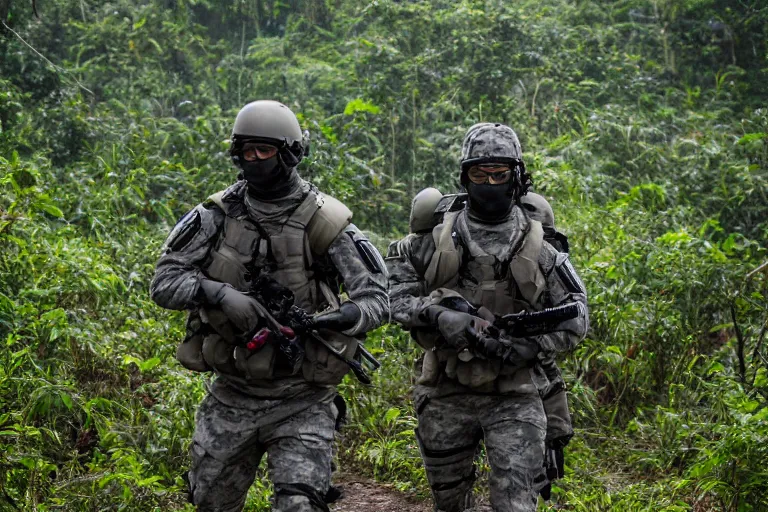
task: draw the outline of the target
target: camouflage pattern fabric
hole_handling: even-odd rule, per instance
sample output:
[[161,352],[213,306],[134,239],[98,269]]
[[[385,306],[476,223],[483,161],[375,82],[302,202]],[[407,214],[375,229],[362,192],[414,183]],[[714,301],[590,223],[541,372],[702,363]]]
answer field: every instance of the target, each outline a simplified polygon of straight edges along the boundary
[[428,398],[431,389],[418,386],[415,392],[419,423],[417,434],[421,451],[436,507],[440,512],[460,512],[471,507],[475,471],[474,462],[480,440],[484,441],[491,470],[490,483],[491,504],[495,512],[519,512],[536,510],[538,491],[547,481],[542,465],[546,424],[545,414],[538,394],[517,395],[477,395],[468,400],[466,395],[456,395]]
[[[153,300],[163,308],[178,310],[192,309],[201,306],[200,282],[205,276],[203,270],[210,252],[219,241],[220,234],[223,228],[225,215],[219,207],[208,201],[197,206],[183,218],[169,236],[157,265],[150,289]],[[354,224],[350,224],[331,244],[326,254],[319,257],[318,266],[337,274],[349,298],[361,309],[361,322],[344,333],[353,336],[364,333],[376,327],[388,317],[387,276],[383,267],[380,272],[370,270],[361,257],[356,244],[366,238]],[[286,197],[270,201],[257,201],[247,196],[243,180],[227,189],[243,201],[243,210],[252,217],[268,232],[279,231],[279,227],[301,201],[309,186],[307,182],[297,180],[294,191]],[[180,230],[194,221],[196,228],[180,234]]]
[[226,405],[209,393],[197,410],[195,431],[191,452],[193,461],[189,476],[191,496],[199,511],[235,512],[243,509],[249,487],[253,482],[261,458],[267,453],[269,477],[274,485],[273,512],[311,512],[328,511],[322,500],[330,485],[332,450],[336,412],[332,401],[315,402],[299,412],[282,417],[296,408],[297,403],[276,401],[271,408],[258,412]]
[[[436,250],[433,235],[429,233],[416,235],[411,234],[399,241],[390,244],[386,262],[389,274],[391,318],[407,329],[433,327],[424,320],[423,310],[431,305],[424,274]],[[567,254],[559,253],[549,244],[545,242],[538,263],[546,279],[546,293],[542,294],[540,302],[531,309],[539,309],[571,303],[577,303],[582,313],[578,318],[563,323],[562,330],[548,334],[534,337],[543,352],[554,354],[573,349],[586,334],[589,325],[586,292],[585,288],[569,261]],[[499,275],[507,278],[507,273],[501,262],[510,256],[509,241],[513,238],[510,234],[519,229],[519,208],[515,206],[506,221],[494,224],[487,224],[473,218],[468,211],[464,212],[469,238],[485,252],[496,258]],[[473,265],[467,265],[459,271],[459,284],[483,281],[477,276],[471,275]],[[466,258],[465,241],[456,240],[461,260]]]
[[[456,378],[456,357],[444,359],[437,350],[433,363],[438,366],[439,378],[416,387],[414,401],[419,421],[418,437],[437,511],[446,512],[468,511],[472,505],[471,492],[474,479],[473,462],[480,440],[486,444],[492,473],[490,479],[492,507],[497,512],[536,510],[538,492],[547,484],[544,462],[547,421],[542,398],[563,382],[559,373],[548,372],[538,359],[532,368],[504,364],[497,378],[482,391],[461,384]],[[436,252],[436,242],[431,233],[410,235],[391,245],[387,257],[392,318],[406,328],[419,333],[435,329],[424,312],[433,304],[424,274]],[[521,211],[515,206],[507,219],[495,224],[484,223],[465,210],[451,233],[462,265],[458,272],[457,283],[451,289],[463,294],[484,279],[479,263],[473,264],[470,247],[493,258],[498,287],[506,282],[515,287],[506,266],[524,233],[515,233],[521,230]],[[555,354],[572,349],[586,334],[588,327],[586,291],[567,258],[544,241],[537,264],[545,279],[545,288],[535,303],[525,308],[535,310],[570,303],[577,303],[581,312],[578,318],[561,323],[556,332],[528,338],[537,342],[542,359],[552,358]],[[511,303],[497,300],[494,305],[481,303],[497,314],[509,313]]]
[[[268,380],[248,380],[247,376],[236,372],[229,374],[219,372],[198,410],[191,452],[193,464],[188,476],[193,503],[202,511],[242,511],[249,487],[253,482],[259,462],[265,453],[268,457],[269,476],[275,487],[274,512],[328,512],[323,498],[330,485],[333,436],[337,413],[333,401],[335,387],[307,382],[301,374]],[[166,242],[151,285],[152,298],[161,308],[189,310],[206,307],[200,283],[209,277],[210,254],[220,246],[226,218],[224,211],[212,201],[206,201],[190,211],[174,229]],[[388,318],[387,274],[380,257],[357,227],[350,223],[331,243],[325,254],[314,255],[318,277],[329,279],[335,292],[342,285],[349,298],[361,311],[361,320],[346,333],[350,335],[358,335],[378,326]],[[292,189],[287,195],[272,201],[247,200],[244,181],[239,182],[228,189],[237,201],[242,215],[248,216],[268,234],[275,233],[301,202],[310,186],[294,175]],[[269,273],[270,265],[257,253],[249,266],[248,271]]]
[[515,159],[522,159],[522,149],[516,133],[510,127],[496,123],[480,123],[470,127],[462,143],[460,160],[463,168],[465,162],[476,160],[499,160],[504,158]]

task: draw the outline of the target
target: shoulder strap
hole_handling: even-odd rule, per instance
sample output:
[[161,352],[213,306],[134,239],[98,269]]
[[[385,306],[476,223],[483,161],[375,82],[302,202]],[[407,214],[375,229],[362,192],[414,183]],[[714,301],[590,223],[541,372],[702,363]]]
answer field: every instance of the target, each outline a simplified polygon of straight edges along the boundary
[[246,192],[247,186],[245,180],[239,180],[227,188],[209,196],[206,200],[214,203],[221,208],[228,217],[233,217],[238,218],[246,215],[246,210],[243,202],[243,198]]
[[529,229],[520,249],[510,262],[511,273],[524,299],[531,305],[535,305],[546,286],[546,281],[539,265],[539,257],[543,246],[544,232],[541,223],[529,218]]
[[346,227],[350,224],[353,214],[343,203],[332,197],[317,192],[316,201],[318,206],[313,215],[307,224],[307,232],[310,248],[314,254],[321,255],[326,253],[331,244]]
[[455,223],[461,211],[446,213],[443,218],[443,222],[439,224],[433,229],[432,234],[436,248],[425,273],[424,277],[429,291],[442,287],[458,274],[460,263],[460,256],[452,236]]
[[226,214],[227,210],[227,207],[223,201],[223,197],[226,190],[223,190],[211,195],[206,200],[211,201],[221,208]]
[[290,216],[285,222],[285,224],[302,230],[305,230],[309,223],[323,203],[318,193],[310,190],[300,205],[292,212]]
[[[310,246],[314,254],[324,254],[333,241],[349,224],[352,218],[352,212],[341,202],[330,196],[324,195],[312,189],[303,202],[291,215],[287,222],[298,227],[306,228]],[[229,188],[211,195],[207,198],[218,206],[227,214],[230,205],[223,199]]]

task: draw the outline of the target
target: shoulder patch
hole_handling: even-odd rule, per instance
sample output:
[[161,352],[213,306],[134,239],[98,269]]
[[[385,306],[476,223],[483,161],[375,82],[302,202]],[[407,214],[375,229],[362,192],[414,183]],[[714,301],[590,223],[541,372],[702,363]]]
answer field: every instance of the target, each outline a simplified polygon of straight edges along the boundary
[[380,274],[386,272],[386,266],[380,253],[369,240],[354,224],[350,224],[345,230],[346,235],[348,235],[359,255],[361,260],[371,274]]
[[363,262],[368,270],[373,274],[380,274],[384,272],[385,266],[380,254],[370,242],[369,240],[365,239],[354,240],[355,246]]
[[176,225],[169,236],[167,244],[168,251],[175,252],[183,250],[191,241],[201,228],[202,222],[200,213],[196,208],[184,215]]
[[555,266],[557,274],[567,291],[571,293],[585,293],[585,288],[581,280],[570,262],[569,258],[563,254],[564,258],[558,257],[559,262]]

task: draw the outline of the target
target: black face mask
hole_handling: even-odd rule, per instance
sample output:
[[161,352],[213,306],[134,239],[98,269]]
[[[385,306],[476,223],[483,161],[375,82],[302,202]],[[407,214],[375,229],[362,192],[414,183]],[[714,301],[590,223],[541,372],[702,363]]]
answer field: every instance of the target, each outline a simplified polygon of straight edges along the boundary
[[469,196],[469,209],[480,219],[493,221],[503,219],[509,212],[513,204],[513,196],[509,194],[509,184],[500,185],[482,184],[478,185],[470,182],[467,187],[467,191]]
[[280,181],[284,179],[285,175],[276,155],[266,160],[257,160],[249,162],[244,161],[241,165],[243,173],[243,178],[248,182],[249,186],[259,189],[269,190],[274,188],[280,184]]

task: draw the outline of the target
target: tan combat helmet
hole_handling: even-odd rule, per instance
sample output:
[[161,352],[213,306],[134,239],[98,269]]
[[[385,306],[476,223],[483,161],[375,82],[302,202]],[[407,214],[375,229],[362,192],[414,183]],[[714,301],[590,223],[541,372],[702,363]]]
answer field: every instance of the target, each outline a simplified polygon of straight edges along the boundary
[[287,167],[295,167],[308,152],[309,132],[302,132],[296,116],[287,106],[279,102],[270,100],[259,100],[247,104],[238,113],[235,120],[232,133],[232,145],[230,150],[234,163],[238,164],[239,150],[244,142],[249,141],[263,142],[274,145],[280,150],[280,155]]
[[285,105],[279,102],[270,100],[260,100],[249,103],[242,108],[237,115],[234,123],[232,137],[237,137],[263,139],[269,139],[282,142],[289,146],[302,141],[302,132],[295,114]]
[[410,233],[417,233],[431,231],[435,224],[435,211],[438,204],[443,196],[441,192],[435,188],[430,187],[422,190],[417,194],[412,201],[409,224]]
[[520,202],[523,207],[531,218],[540,222],[543,228],[555,229],[554,213],[552,207],[544,197],[538,194],[532,192],[528,192],[520,198]]

